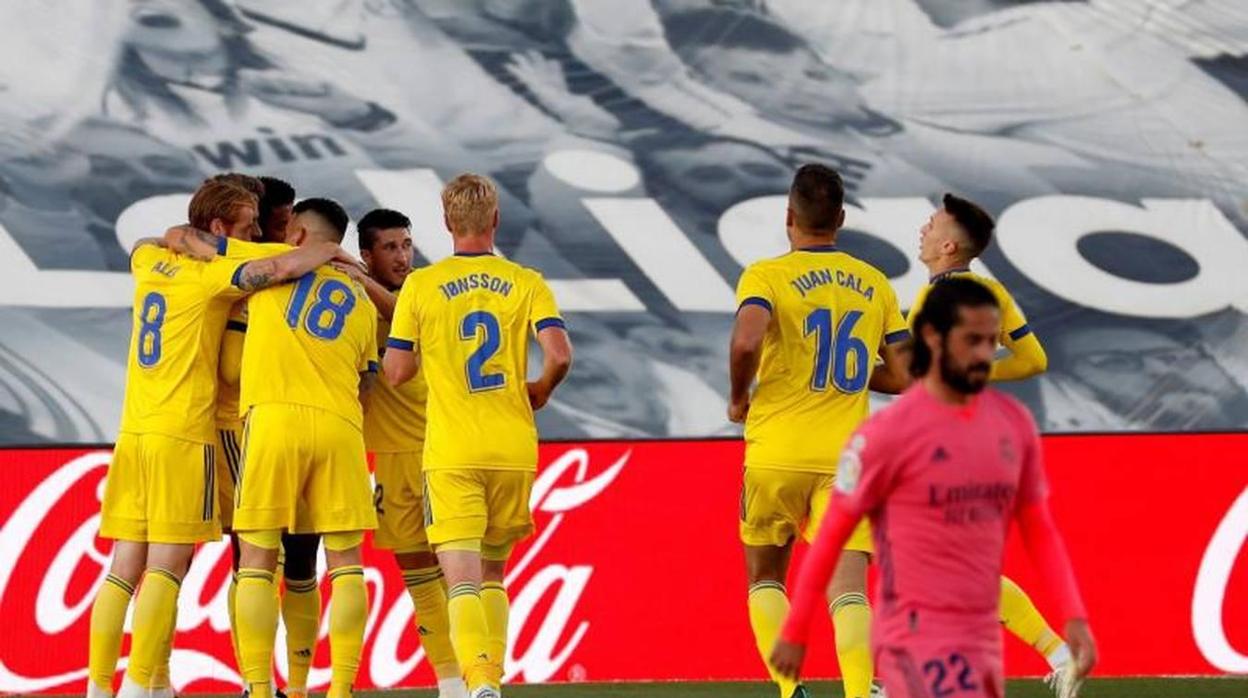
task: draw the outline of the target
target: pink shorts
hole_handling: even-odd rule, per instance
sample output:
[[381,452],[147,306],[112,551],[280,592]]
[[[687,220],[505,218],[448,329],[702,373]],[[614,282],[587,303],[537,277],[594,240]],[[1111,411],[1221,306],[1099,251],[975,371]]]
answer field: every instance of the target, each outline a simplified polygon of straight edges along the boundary
[[1001,653],[984,647],[978,643],[959,643],[953,638],[936,640],[916,638],[904,643],[882,645],[876,648],[876,673],[881,678],[889,698],[1004,698],[1003,664]]

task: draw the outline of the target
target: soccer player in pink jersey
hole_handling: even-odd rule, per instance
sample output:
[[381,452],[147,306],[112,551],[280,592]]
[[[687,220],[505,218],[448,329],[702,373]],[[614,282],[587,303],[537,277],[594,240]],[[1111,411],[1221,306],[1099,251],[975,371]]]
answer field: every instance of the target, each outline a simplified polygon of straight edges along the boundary
[[846,540],[863,515],[871,521],[881,573],[872,635],[877,669],[890,698],[998,698],[1004,695],[1001,628],[998,613],[1004,544],[1011,519],[1017,522],[1027,548],[1058,602],[1075,667],[1064,696],[1076,696],[1079,682],[1096,661],[1096,648],[1065,548],[1050,515],[1039,438],[1030,414],[1013,398],[986,387],[1001,322],[998,304],[990,289],[967,278],[951,278],[935,283],[914,325],[914,354],[910,370],[917,380],[898,400],[863,423],[841,456],[833,502],[798,580],[790,614],[772,655],[774,669],[795,677],[801,668],[810,623]]

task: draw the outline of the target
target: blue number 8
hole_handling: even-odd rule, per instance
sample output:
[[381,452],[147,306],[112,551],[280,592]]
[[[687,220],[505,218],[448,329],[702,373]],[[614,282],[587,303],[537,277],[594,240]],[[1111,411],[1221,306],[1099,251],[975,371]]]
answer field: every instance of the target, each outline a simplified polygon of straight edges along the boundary
[[487,361],[497,353],[501,346],[501,332],[499,322],[494,314],[484,311],[474,311],[464,317],[460,329],[460,338],[465,341],[476,340],[479,328],[484,330],[484,339],[480,346],[468,358],[465,370],[470,392],[477,392],[497,389],[505,385],[505,375],[501,373],[482,374],[482,371]]
[[[356,304],[356,298],[350,287],[337,279],[326,279],[316,288],[316,300],[303,317],[302,325],[307,332],[315,337],[326,340],[333,340],[341,335],[347,317]],[[286,315],[287,325],[295,329],[300,323],[300,317],[316,278],[312,272],[300,278],[295,287]],[[326,314],[329,322],[324,322]]]
[[[851,333],[862,316],[862,311],[854,310],[845,314],[837,325],[833,336],[833,318],[831,309],[820,308],[810,312],[805,321],[804,336],[816,335],[815,365],[812,373],[811,389],[817,392],[825,391],[830,380],[840,392],[851,394],[861,392],[867,386],[869,362],[872,358],[865,342]],[[853,374],[849,373],[850,357],[853,353]]]
[[140,327],[137,339],[137,360],[142,367],[148,368],[157,364],[162,356],[161,331],[165,317],[167,306],[164,296],[157,292],[150,292],[143,300],[139,317]]

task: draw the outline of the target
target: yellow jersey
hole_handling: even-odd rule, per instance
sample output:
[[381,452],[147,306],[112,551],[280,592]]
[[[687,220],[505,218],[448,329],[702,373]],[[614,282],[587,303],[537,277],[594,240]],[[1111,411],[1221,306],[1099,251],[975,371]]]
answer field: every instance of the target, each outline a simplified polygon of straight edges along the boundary
[[215,419],[218,427],[235,427],[242,420],[239,408],[241,365],[247,322],[246,299],[235,302],[231,308],[223,335],[218,363],[218,387]]
[[[364,436],[367,450],[377,453],[419,452],[423,450],[426,425],[426,405],[428,389],[422,371],[418,370],[414,377],[394,389],[383,379],[379,380],[368,396],[364,417]],[[379,317],[379,340],[384,342],[390,331],[390,321]]]
[[363,417],[359,396],[360,372],[377,371],[377,311],[361,287],[345,274],[326,265],[291,282],[254,293],[249,300],[247,333],[242,362],[240,405],[243,415],[257,404],[276,403],[296,404],[332,412],[362,430]]
[[400,293],[387,346],[419,352],[421,367],[428,385],[428,420],[423,465],[426,471],[451,468],[473,468],[535,471],[537,460],[537,431],[527,393],[526,378],[529,333],[551,326],[564,327],[553,295],[540,273],[492,255],[461,253],[410,273]]
[[826,473],[833,473],[843,445],[868,414],[868,384],[881,344],[906,340],[909,334],[892,288],[884,274],[872,266],[829,245],[802,249],[752,264],[742,273],[737,290],[738,307],[757,304],[771,311],[771,320],[764,338],[758,380],[745,425],[746,465],[752,467]]
[[979,275],[965,269],[947,271],[934,277],[930,283],[919,290],[908,312],[907,319],[908,326],[913,327],[913,323],[934,283],[941,279],[955,276],[968,278],[989,288],[997,300],[1000,307],[1002,327],[999,339],[1002,345],[1009,346],[1032,332],[1024,315],[1009,293],[1001,283],[993,279]]
[[209,262],[200,262],[154,245],[142,245],[135,250],[130,261],[136,284],[132,315],[132,333],[127,363],[127,379],[120,431],[138,434],[152,433],[206,443],[214,441],[214,408],[217,396],[218,355],[231,304],[246,294],[233,283],[244,262],[219,257]]

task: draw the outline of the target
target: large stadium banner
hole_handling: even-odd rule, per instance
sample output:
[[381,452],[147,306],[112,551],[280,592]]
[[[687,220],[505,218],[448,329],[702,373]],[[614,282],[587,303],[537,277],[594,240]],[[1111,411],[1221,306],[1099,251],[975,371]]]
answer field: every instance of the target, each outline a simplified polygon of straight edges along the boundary
[[[743,444],[734,440],[713,441],[605,442],[545,444],[532,497],[538,532],[518,550],[507,576],[511,607],[507,680],[525,682],[766,678],[747,621],[745,565],[736,533]],[[1248,461],[1248,434],[1045,436],[1054,515],[1063,531],[1102,651],[1097,673],[1102,676],[1248,673]],[[0,656],[0,693],[81,692],[85,684],[90,604],[107,571],[109,542],[97,539],[99,499],[110,453],[106,450],[0,450],[7,485],[0,490]],[[171,675],[180,693],[229,692],[240,685],[230,648],[226,594],[231,570],[227,543],[202,546],[183,585]],[[392,559],[370,552],[364,563],[372,600],[358,688],[433,684],[412,620],[412,607]],[[1036,578],[1019,541],[1013,540],[1006,554],[1006,569],[1045,610],[1051,608],[1043,581]],[[815,677],[836,675],[830,622],[817,620],[808,672]],[[1007,638],[1007,670],[1014,676],[1041,675],[1048,668],[1027,646]],[[309,686],[319,688],[330,678],[325,623]],[[285,651],[279,631],[277,672],[285,672]]]
[[999,220],[997,239],[978,267],[1011,288],[1049,353],[1049,373],[1013,388],[1048,431],[1235,430],[1248,426],[1248,58],[1248,9],[1235,0],[1031,2],[936,0],[636,0],[624,3],[583,0],[46,0],[2,3],[0,19],[0,444],[110,442],[119,419],[131,299],[126,253],[135,239],[184,220],[188,195],[207,174],[230,170],[285,177],[302,196],[333,196],[357,218],[378,205],[410,214],[420,265],[450,253],[437,199],[441,183],[464,169],[490,173],[503,188],[500,254],[543,270],[570,319],[578,366],[539,421],[545,436],[561,438],[701,437],[735,433],[725,418],[727,335],[734,310],[733,288],[745,264],[785,252],[785,194],[795,165],[826,162],[844,174],[850,200],[840,246],[885,270],[905,306],[928,277],[917,257],[918,230],[947,190],[981,201]]

